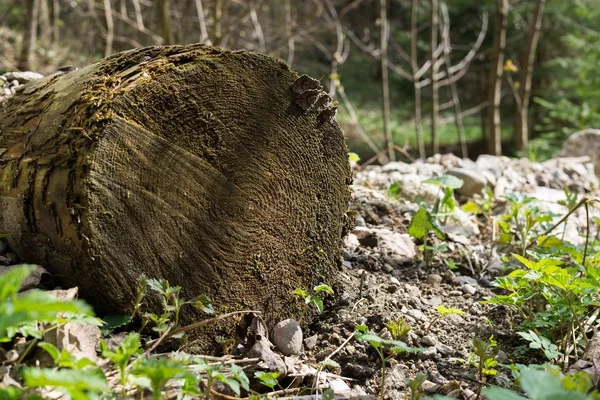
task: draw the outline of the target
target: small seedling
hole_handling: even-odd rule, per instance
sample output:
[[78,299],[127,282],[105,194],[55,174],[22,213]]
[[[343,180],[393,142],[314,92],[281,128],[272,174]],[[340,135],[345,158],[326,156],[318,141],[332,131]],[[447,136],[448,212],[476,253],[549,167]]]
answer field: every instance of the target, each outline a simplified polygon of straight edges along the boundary
[[357,340],[366,342],[370,344],[378,354],[382,364],[381,375],[380,400],[383,400],[384,396],[386,373],[386,365],[387,361],[402,353],[411,352],[418,352],[422,349],[408,347],[404,342],[397,340],[387,340],[382,338],[378,335],[368,330],[367,325],[362,324],[355,327],[355,337]]
[[411,392],[410,400],[415,400],[420,399],[423,395],[420,388],[423,383],[427,378],[427,375],[420,373],[418,374],[417,374],[415,378],[407,382],[408,387],[410,388]]
[[111,351],[103,340],[100,341],[100,348],[103,356],[113,362],[118,368],[120,375],[120,380],[123,392],[125,390],[125,386],[127,379],[127,375],[126,371],[132,357],[139,353],[141,350],[140,334],[136,333],[129,333],[123,340],[115,350],[116,351]]
[[423,254],[426,265],[429,265],[431,261],[431,252],[432,248],[428,245],[428,238],[431,232],[441,240],[445,239],[445,235],[430,213],[425,208],[421,207],[414,215],[410,223],[408,230],[409,235],[419,240],[423,240]]
[[[431,178],[422,182],[423,183],[435,185],[439,187],[440,193],[438,193],[437,199],[433,207],[432,214],[437,218],[442,218],[443,223],[445,223],[447,216],[455,210],[456,206],[456,201],[454,197],[454,190],[461,188],[464,183],[462,179],[449,175],[443,175],[437,177]],[[442,198],[440,199],[441,192],[443,192]]]
[[318,293],[326,292],[324,293],[334,294],[333,289],[329,286],[325,284],[321,284],[314,287],[313,290],[315,294],[311,294],[307,293],[304,289],[298,288],[291,292],[291,294],[298,296],[304,299],[305,303],[314,305],[318,312],[322,313],[324,308],[323,301],[322,297],[315,295]]
[[274,387],[278,385],[278,379],[281,373],[277,372],[271,372],[257,371],[254,375],[259,381],[261,384],[273,390],[276,388]]
[[426,329],[427,332],[429,332],[434,323],[443,318],[449,315],[455,314],[456,315],[463,315],[466,313],[465,312],[457,308],[449,307],[443,306],[445,305],[439,305],[434,308],[437,312],[438,313],[432,320],[429,324]]
[[386,327],[394,340],[402,340],[408,333],[411,329],[410,325],[406,323],[405,319],[403,317],[399,317],[396,321],[392,320],[385,324]]

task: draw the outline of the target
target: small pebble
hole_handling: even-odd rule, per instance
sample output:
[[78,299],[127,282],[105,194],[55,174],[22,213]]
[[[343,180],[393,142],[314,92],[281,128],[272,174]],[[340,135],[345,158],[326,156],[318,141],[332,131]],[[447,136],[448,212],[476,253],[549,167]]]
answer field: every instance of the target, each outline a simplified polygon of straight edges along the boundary
[[302,330],[299,325],[298,322],[292,319],[287,319],[280,322],[274,326],[272,332],[273,344],[286,356],[299,354],[302,348],[303,338]]
[[433,382],[426,380],[421,384],[420,390],[421,389],[424,393],[431,394],[437,393],[440,387],[441,386]]
[[476,292],[476,288],[469,284],[466,284],[461,287],[462,291],[467,294],[474,295]]
[[440,287],[442,281],[442,277],[440,275],[436,274],[432,274],[427,276],[426,282],[433,287],[436,288]]

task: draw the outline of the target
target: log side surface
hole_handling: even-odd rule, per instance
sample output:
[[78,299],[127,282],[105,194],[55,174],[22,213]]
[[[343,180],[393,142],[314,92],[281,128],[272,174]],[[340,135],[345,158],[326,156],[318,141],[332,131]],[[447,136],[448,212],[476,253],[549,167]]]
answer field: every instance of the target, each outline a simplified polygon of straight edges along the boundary
[[183,297],[209,294],[219,310],[258,308],[271,319],[299,308],[290,291],[333,279],[339,259],[351,178],[343,136],[335,120],[322,117],[333,109],[322,111],[302,108],[293,87],[298,76],[282,63],[263,55],[194,45],[146,48],[118,54],[81,69],[52,75],[27,85],[0,113],[0,232],[9,234],[9,242],[22,261],[40,264],[49,269],[62,286],[79,286],[82,297],[91,302],[99,313],[117,314],[130,312],[139,275],[164,278],[183,288]]

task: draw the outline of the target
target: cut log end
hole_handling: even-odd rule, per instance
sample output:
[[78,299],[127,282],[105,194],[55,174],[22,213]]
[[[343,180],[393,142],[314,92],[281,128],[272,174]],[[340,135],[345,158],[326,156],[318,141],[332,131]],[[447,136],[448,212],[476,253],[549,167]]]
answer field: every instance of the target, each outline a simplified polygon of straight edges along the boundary
[[0,198],[3,208],[0,231],[11,234],[11,243],[23,261],[45,265],[63,285],[79,285],[82,296],[93,304],[100,313],[125,313],[131,311],[140,274],[163,278],[183,288],[183,296],[189,298],[202,294],[210,295],[218,309],[247,308],[263,310],[268,321],[298,310],[298,302],[289,294],[293,289],[331,281],[340,255],[351,177],[343,135],[334,119],[335,106],[321,99],[317,107],[300,107],[297,103],[297,75],[283,64],[263,55],[195,45],[147,48],[115,55],[85,68],[42,79],[31,84],[12,100],[0,116],[0,148],[7,149],[0,157]]

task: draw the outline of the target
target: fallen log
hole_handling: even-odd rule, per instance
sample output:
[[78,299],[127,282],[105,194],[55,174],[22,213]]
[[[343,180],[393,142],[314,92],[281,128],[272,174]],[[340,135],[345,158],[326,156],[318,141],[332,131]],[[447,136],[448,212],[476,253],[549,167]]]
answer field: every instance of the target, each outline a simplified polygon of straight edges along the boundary
[[0,112],[0,233],[9,234],[9,243],[22,261],[45,266],[63,287],[79,286],[81,295],[101,314],[131,313],[136,283],[142,273],[183,287],[183,296],[188,299],[204,293],[212,298],[217,309],[262,309],[267,320],[295,314],[301,304],[289,294],[294,289],[330,281],[338,267],[351,179],[344,138],[334,118],[336,109],[315,80],[299,76],[282,63],[264,55],[195,45],[145,48],[117,54],[79,70],[66,69],[24,86]]

